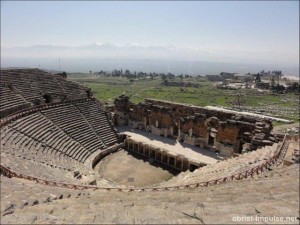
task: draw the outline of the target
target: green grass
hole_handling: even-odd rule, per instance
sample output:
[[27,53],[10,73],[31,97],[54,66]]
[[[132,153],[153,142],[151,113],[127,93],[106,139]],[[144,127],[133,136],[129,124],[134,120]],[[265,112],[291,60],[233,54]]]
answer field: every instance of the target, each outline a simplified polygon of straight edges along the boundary
[[[237,100],[236,94],[240,92],[243,96],[244,106],[251,107],[256,107],[277,106],[282,109],[288,106],[290,110],[297,112],[299,103],[299,96],[292,94],[277,95],[275,96],[270,94],[260,95],[254,89],[228,90],[218,89],[210,82],[202,79],[192,78],[183,78],[184,82],[198,83],[200,86],[199,88],[189,87],[180,87],[162,86],[162,78],[148,79],[137,79],[132,82],[128,79],[124,78],[115,78],[113,77],[107,78],[86,74],[79,77],[77,73],[76,76],[69,76],[69,79],[80,83],[90,88],[96,98],[103,102],[106,102],[112,105],[115,98],[122,94],[126,94],[135,103],[141,102],[146,98],[152,98],[171,101],[180,103],[191,104],[199,106],[215,105],[233,107],[233,102]],[[291,119],[298,120],[298,113],[294,113],[297,114]],[[176,81],[180,81],[180,78],[175,78]],[[283,119],[288,117],[282,116]]]

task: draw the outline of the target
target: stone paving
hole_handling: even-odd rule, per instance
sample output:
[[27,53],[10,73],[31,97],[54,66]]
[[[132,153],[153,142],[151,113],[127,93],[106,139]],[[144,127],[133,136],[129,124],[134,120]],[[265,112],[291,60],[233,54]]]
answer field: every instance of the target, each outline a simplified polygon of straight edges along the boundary
[[212,151],[193,146],[170,139],[148,133],[145,131],[138,130],[136,129],[132,129],[127,126],[119,126],[118,131],[129,136],[129,138],[137,142],[141,142],[146,143],[156,148],[164,149],[169,152],[173,153],[178,156],[179,154],[183,155],[189,159],[199,163],[212,164],[216,163],[218,161],[224,158]]

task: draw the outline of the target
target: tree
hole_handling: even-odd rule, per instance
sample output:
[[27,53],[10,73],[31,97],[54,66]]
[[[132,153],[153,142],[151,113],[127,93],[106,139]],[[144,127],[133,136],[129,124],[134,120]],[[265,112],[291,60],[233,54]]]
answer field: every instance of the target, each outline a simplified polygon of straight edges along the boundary
[[285,87],[282,85],[277,84],[277,85],[273,87],[273,91],[277,92],[278,93],[283,93],[285,91]]
[[67,74],[64,70],[61,74],[62,77],[66,78],[67,76]]
[[275,87],[275,80],[274,76],[272,76],[271,81],[271,89],[273,90]]
[[293,92],[297,94],[299,94],[300,90],[300,86],[298,82],[291,82],[293,83],[289,83],[287,89],[289,92]]
[[125,71],[125,76],[130,76],[131,74],[129,70],[127,68]]
[[261,83],[261,80],[260,75],[261,74],[257,73],[255,80],[256,85],[257,83]]

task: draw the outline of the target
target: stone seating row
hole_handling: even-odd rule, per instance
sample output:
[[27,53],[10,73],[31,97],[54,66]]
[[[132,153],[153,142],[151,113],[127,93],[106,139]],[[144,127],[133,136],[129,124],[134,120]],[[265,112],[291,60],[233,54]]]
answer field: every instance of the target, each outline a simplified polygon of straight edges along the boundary
[[9,145],[2,145],[2,147],[1,151],[7,154],[13,155],[13,156],[33,161],[37,162],[42,163],[51,167],[57,168],[69,171],[77,170],[80,166],[79,162],[56,151],[51,151],[51,149],[47,148],[37,150],[34,146],[30,148],[26,149],[27,148],[21,148],[13,144]]
[[[37,143],[46,146],[54,151],[58,152],[78,161],[84,163],[89,156],[96,151],[106,149],[111,143],[114,144],[117,140],[116,135],[108,121],[105,114],[97,104],[92,101],[88,101],[84,109],[79,110],[73,105],[68,105],[57,108],[53,108],[34,113],[16,120],[1,129],[2,134],[1,139],[2,143],[24,148],[30,148],[34,145],[31,143]],[[89,114],[89,108],[93,108],[94,106],[99,111],[93,112],[96,114]],[[100,129],[96,128],[101,126],[101,123],[107,124]],[[98,121],[97,125],[91,123]],[[106,141],[107,145],[105,145],[103,139]],[[100,119],[96,119],[98,115]]]
[[53,109],[45,110],[41,111],[44,116],[48,119],[52,121],[57,126],[66,133],[72,138],[77,141],[88,150],[91,154],[98,150],[106,148],[103,142],[80,112],[75,106],[71,105],[61,106],[59,109]]
[[1,118],[9,114],[15,112],[13,111],[24,109],[30,107],[31,104],[30,103],[23,100],[23,98],[18,95],[14,93],[7,87],[5,87],[1,85],[0,88],[0,118]]
[[15,105],[19,105],[26,104],[26,101],[25,101],[19,96],[14,93],[7,87],[1,85],[0,88],[0,99],[1,99],[0,103],[0,107],[1,109],[5,107],[13,107]]
[[110,146],[117,142],[117,138],[116,134],[113,129],[112,125],[110,124],[105,112],[103,110],[101,106],[95,101],[91,101],[89,102],[84,102],[76,103],[73,105],[77,106],[80,111],[91,125],[99,136],[101,137],[106,146]]
[[[29,172],[32,169],[34,169],[34,165],[43,165],[41,169],[46,168],[46,172],[51,174],[50,170],[58,176],[51,180],[65,182],[71,182],[75,180],[71,179],[68,179],[72,176],[69,174],[73,173],[73,177],[81,181],[81,184],[85,184],[91,180],[89,179],[94,179],[95,174],[92,170],[81,163],[56,151],[53,151],[53,149],[36,144],[35,148],[31,148],[27,149],[21,148],[12,144],[13,145],[3,145],[1,148],[1,164],[6,167],[10,167],[13,171],[26,175],[37,177],[44,179],[50,179],[48,177],[38,171]],[[24,160],[23,167],[25,164],[27,170],[21,170],[20,165],[12,167],[7,159],[10,159],[11,162],[15,162],[21,165]],[[32,165],[27,166],[26,165],[32,162]],[[65,175],[65,174],[68,174],[67,181]],[[36,168],[39,166],[35,166]]]
[[63,87],[63,88],[68,95],[71,96],[82,95],[86,95],[86,91],[87,89],[74,82],[69,81],[59,76],[55,76],[56,80],[58,81],[60,86]]
[[72,190],[68,189],[53,187],[48,186],[29,181],[23,179],[15,178],[9,178],[2,176],[1,177],[1,217],[13,213],[17,209],[25,209],[25,208],[40,204],[46,204],[55,201],[72,197],[78,197],[78,196],[88,194],[83,191]]
[[[39,142],[65,154],[70,157],[80,162],[84,162],[86,158],[88,158],[90,154],[88,150],[75,139],[72,138],[53,123],[46,118],[40,113],[36,113],[30,115],[26,117],[21,118],[8,125],[7,127],[2,129],[3,134],[1,138],[2,138],[3,143],[13,143],[21,145],[23,143],[18,141],[17,136],[19,136],[19,138],[23,138],[24,143],[26,138],[32,140]],[[14,130],[16,133],[16,135],[12,137]]]
[[38,177],[44,179],[56,181],[60,182],[79,183],[73,176],[72,172],[67,170],[62,169],[49,166],[43,163],[37,162],[39,161],[28,160],[27,158],[23,157],[18,157],[14,155],[1,152],[1,164],[15,172],[21,173],[21,174],[25,175],[29,175],[33,177]]
[[246,153],[234,158],[232,158],[202,167],[192,172],[187,171],[187,172],[182,173],[175,177],[161,184],[162,187],[176,185],[181,185],[202,182],[216,179],[228,176],[242,172],[252,168],[261,164],[276,154],[278,144],[274,144],[273,146],[266,146],[262,148],[255,151],[250,152]]
[[[268,177],[261,179],[248,179],[230,182],[201,189],[188,189],[184,191],[157,192],[145,193],[100,192],[95,191],[91,191],[89,196],[82,196],[88,192],[82,192],[78,198],[72,196],[66,201],[57,200],[54,204],[44,204],[43,206],[25,207],[22,210],[16,209],[14,213],[3,217],[2,224],[12,224],[21,223],[25,224],[38,223],[38,224],[49,223],[81,224],[102,223],[110,224],[123,223],[178,224],[198,224],[202,223],[211,224],[231,224],[233,216],[240,215],[267,216],[294,217],[294,222],[286,222],[286,224],[298,224],[299,220],[295,218],[299,215],[299,164],[297,168],[291,166],[287,167],[288,171],[284,173],[280,171],[276,177]],[[34,189],[34,193],[24,185],[19,188],[25,189],[25,193],[30,193],[38,198],[40,191]],[[9,185],[19,187],[13,183],[15,180],[9,180]],[[50,189],[44,192],[51,193]]]
[[87,97],[86,88],[75,83],[68,81],[64,78],[58,75],[53,75],[40,70],[25,70],[1,70],[1,81],[3,84],[10,85],[18,91],[27,101],[32,102],[36,101],[38,99],[43,100],[43,94],[48,93],[53,93],[57,95],[66,95],[70,97],[75,98]]
[[58,155],[63,155],[70,158],[75,160],[81,163],[83,163],[85,160],[90,154],[83,148],[81,150],[75,149],[72,148],[72,144],[68,146],[68,143],[65,143],[63,137],[61,140],[60,144],[61,148],[55,146],[51,146],[50,144],[46,142],[42,142],[32,137],[20,132],[13,129],[11,129],[4,133],[2,140],[2,145],[9,146],[15,146],[16,148],[20,148],[25,150],[29,149],[30,150],[32,149],[36,151],[40,151],[45,152],[49,151],[54,152]]
[[28,101],[32,102],[36,99],[41,99],[42,97],[41,93],[43,93],[43,91],[40,86],[39,86],[35,80],[33,75],[29,75],[20,73],[17,73],[12,75],[8,73],[4,72],[1,71],[1,81],[2,83],[11,85],[20,95]]
[[23,142],[15,143],[8,143],[2,145],[0,150],[8,154],[14,155],[18,157],[25,158],[42,163],[48,165],[52,167],[58,168],[70,171],[73,170],[78,170],[82,171],[85,166],[77,160],[72,158],[65,154],[57,150],[45,145],[38,142],[33,139],[27,137],[20,134],[23,140],[20,140]]

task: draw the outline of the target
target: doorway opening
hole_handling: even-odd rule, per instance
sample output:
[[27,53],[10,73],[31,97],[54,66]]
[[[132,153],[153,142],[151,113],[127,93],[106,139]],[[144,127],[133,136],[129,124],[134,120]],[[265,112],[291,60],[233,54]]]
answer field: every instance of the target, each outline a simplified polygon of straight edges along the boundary
[[49,94],[44,94],[43,97],[45,99],[45,103],[51,103],[52,101],[52,96]]

